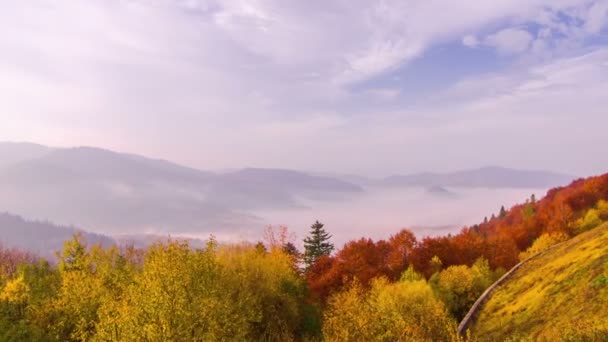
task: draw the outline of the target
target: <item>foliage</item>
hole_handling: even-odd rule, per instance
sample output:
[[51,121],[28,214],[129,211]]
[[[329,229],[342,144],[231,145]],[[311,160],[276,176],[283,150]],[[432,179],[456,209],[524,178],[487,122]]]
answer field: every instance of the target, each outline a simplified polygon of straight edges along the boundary
[[0,340],[97,341],[244,341],[249,340],[288,341],[319,334],[320,329],[318,319],[319,312],[306,301],[306,284],[293,267],[293,257],[276,248],[267,253],[261,253],[252,245],[244,244],[218,247],[212,240],[205,249],[192,249],[187,242],[170,241],[156,244],[144,251],[127,248],[87,246],[79,235],[65,244],[56,268],[43,264],[23,264],[17,272],[1,283],[0,290]]
[[334,341],[448,341],[456,338],[455,329],[455,323],[449,316],[442,302],[435,298],[431,289],[425,280],[401,281],[390,284],[386,278],[379,278],[372,282],[371,288],[368,292],[357,282],[352,283],[349,288],[331,297],[325,316],[323,331],[324,339],[329,342]]
[[456,319],[461,320],[466,314],[472,305],[483,292],[497,279],[497,275],[490,269],[488,261],[480,257],[471,267],[465,265],[451,266],[444,270],[435,274],[430,280],[431,285],[438,297],[442,299],[452,314]]
[[519,253],[519,259],[522,261],[528,258],[533,256],[538,253],[545,250],[550,247],[556,244],[567,240],[568,236],[562,232],[554,232],[552,233],[546,233],[537,238],[532,245],[526,251]]
[[608,301],[608,286],[597,286],[599,278],[608,274],[608,223],[572,239],[525,264],[495,291],[483,307],[471,329],[473,336],[482,341],[497,341],[506,340],[508,336],[517,341],[604,341],[608,335],[608,317],[605,312]]
[[603,223],[604,221],[608,221],[608,201],[600,200],[593,208],[589,209],[585,215],[576,221],[575,225],[576,227],[576,232],[579,233],[587,231],[596,227]]
[[[608,174],[600,176],[577,180],[568,186],[550,190],[544,198],[538,200],[533,196],[523,204],[514,206],[509,210],[501,208],[499,216],[462,229],[458,234],[445,236],[427,237],[418,240],[407,230],[388,240],[373,241],[369,239],[361,239],[349,242],[332,256],[317,259],[317,264],[310,265],[306,276],[309,286],[315,297],[323,300],[332,293],[340,291],[349,285],[354,279],[358,279],[363,287],[367,287],[372,278],[383,276],[396,281],[409,264],[428,279],[442,269],[459,265],[471,265],[479,258],[486,258],[492,270],[509,269],[520,261],[520,253],[523,257],[552,243],[557,236],[559,241],[574,236],[608,218]],[[530,246],[545,234],[534,247]]]
[[[213,238],[205,248],[194,249],[187,242],[167,241],[144,249],[89,246],[80,234],[66,242],[55,266],[29,253],[0,247],[0,341],[262,341],[346,340],[460,340],[455,334],[455,319],[461,318],[480,294],[505,271],[524,258],[566,239],[571,239],[527,264],[491,299],[480,318],[482,322],[473,332],[482,338],[504,340],[508,335],[517,340],[557,340],[559,335],[566,340],[595,340],[605,338],[608,324],[602,310],[608,300],[607,274],[608,236],[595,227],[608,220],[608,174],[575,181],[567,187],[552,189],[540,200],[532,199],[452,235],[418,238],[406,228],[386,240],[361,239],[350,241],[334,254],[329,234],[318,221],[311,228],[311,235],[304,240],[305,253],[300,253],[285,227],[268,227],[264,236],[265,243],[218,245]],[[543,320],[550,316],[557,324],[549,326]],[[303,260],[306,272],[299,270]]]

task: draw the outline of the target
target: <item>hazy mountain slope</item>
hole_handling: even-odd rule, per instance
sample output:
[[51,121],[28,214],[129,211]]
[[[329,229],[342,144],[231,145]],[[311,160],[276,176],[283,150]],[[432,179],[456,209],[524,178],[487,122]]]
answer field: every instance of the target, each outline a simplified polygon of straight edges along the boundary
[[364,191],[360,186],[330,177],[309,175],[305,173],[295,171],[278,169],[263,169],[250,168],[219,175],[210,187],[210,192],[215,200],[225,204],[238,203],[244,207],[250,209],[269,207],[269,202],[275,208],[285,208],[297,206],[297,199],[293,196],[320,199],[331,196],[331,194],[339,193],[348,194]]
[[459,187],[513,188],[542,187],[551,187],[566,184],[572,181],[575,177],[568,175],[550,172],[540,171],[528,171],[497,167],[487,167],[479,169],[461,171],[450,173],[421,173],[409,175],[396,175],[384,179],[379,184],[386,186],[420,186],[427,187],[436,186]]
[[72,235],[78,232],[82,233],[87,242],[92,243],[99,243],[105,246],[109,246],[113,244],[114,240],[107,236],[98,234],[88,233],[72,227],[59,226],[46,222],[26,221],[22,217],[5,213],[0,213],[0,244],[9,247],[14,247],[30,251],[44,257],[53,257],[53,252],[61,250],[65,241],[70,239]]
[[29,143],[0,142],[0,168],[24,161],[41,157],[52,151],[52,149],[41,145]]
[[608,339],[608,316],[605,311],[608,306],[608,223],[582,234],[553,249],[524,265],[514,273],[512,277],[498,287],[484,305],[471,330],[480,341],[503,341],[508,337],[514,340],[545,340],[550,341],[569,338],[577,335],[589,337],[600,336]]
[[117,153],[110,151],[96,148],[80,147],[81,148],[57,149],[38,158],[33,158],[6,166],[0,172],[0,180],[17,183],[41,183],[39,177],[44,178],[48,170],[52,170],[56,180],[72,182],[95,180],[115,180],[124,182],[141,183],[154,181],[201,184],[209,181],[214,174],[176,165],[165,161],[149,159],[133,155]]
[[[201,233],[257,225],[259,219],[246,211],[256,209],[298,208],[298,198],[306,197],[321,198],[333,193],[349,193],[361,191],[360,187],[336,179],[314,176],[292,171],[265,169],[249,169],[223,174],[202,171],[159,160],[94,148],[81,147],[68,149],[55,149],[27,160],[25,154],[18,162],[0,168],[0,210],[19,213],[27,217],[48,219],[63,224],[73,224],[112,233]],[[12,153],[18,154],[20,147]]]
[[274,169],[247,168],[236,172],[226,174],[222,176],[224,181],[235,182],[250,182],[262,186],[270,186],[297,191],[297,190],[314,191],[335,191],[354,192],[363,191],[360,187],[344,181],[329,177],[323,176],[315,176],[300,172],[288,170]]

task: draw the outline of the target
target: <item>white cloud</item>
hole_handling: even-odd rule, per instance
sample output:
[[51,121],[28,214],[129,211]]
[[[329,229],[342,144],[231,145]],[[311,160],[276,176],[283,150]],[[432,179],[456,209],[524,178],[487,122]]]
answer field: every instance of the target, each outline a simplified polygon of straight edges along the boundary
[[606,25],[608,21],[608,1],[600,1],[591,5],[588,10],[585,22],[585,29],[589,32],[595,34],[599,33]]
[[[135,0],[131,1],[93,0],[82,2],[41,0],[37,2],[18,1],[4,4],[0,16],[0,102],[3,106],[0,116],[1,139],[32,140],[61,145],[91,144],[167,157],[206,167],[234,167],[243,165],[305,167],[312,161],[320,168],[373,169],[405,168],[425,159],[435,147],[454,148],[448,140],[458,140],[458,129],[442,137],[444,126],[458,127],[460,123],[483,110],[500,113],[506,119],[512,113],[543,113],[542,103],[547,100],[549,109],[565,116],[576,103],[558,84],[576,84],[579,89],[589,89],[584,98],[589,101],[604,88],[597,65],[583,73],[586,60],[565,69],[534,73],[529,69],[537,60],[510,68],[508,73],[462,81],[441,97],[430,91],[430,100],[422,106],[395,109],[407,91],[385,84],[369,85],[370,89],[354,89],[423,57],[430,47],[461,40],[467,47],[488,44],[505,54],[542,54],[544,62],[582,53],[577,44],[600,31],[606,25],[606,1],[578,0],[416,1],[389,0],[313,1],[287,2],[283,0]],[[499,133],[492,123],[484,120],[469,127]],[[409,150],[412,158],[381,159],[384,151],[392,151],[389,155],[408,155],[399,149]],[[535,38],[523,29],[529,22],[541,27]],[[372,155],[376,163],[362,161],[361,155]],[[426,147],[410,151],[419,140]],[[405,75],[395,75],[394,79],[404,82]],[[578,81],[561,81],[571,76]],[[588,105],[579,103],[584,113]]]
[[484,41],[486,45],[496,48],[499,53],[507,55],[515,54],[519,54],[527,51],[533,39],[532,35],[524,29],[514,28],[507,28],[486,37]]
[[467,35],[463,37],[462,42],[465,46],[473,48],[479,45],[479,41],[477,37],[473,35]]

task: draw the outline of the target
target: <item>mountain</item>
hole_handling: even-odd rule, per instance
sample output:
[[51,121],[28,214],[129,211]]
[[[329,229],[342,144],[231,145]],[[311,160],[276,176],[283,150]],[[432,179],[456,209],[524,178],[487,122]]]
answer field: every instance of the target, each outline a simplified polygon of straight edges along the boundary
[[49,153],[52,149],[45,146],[40,145],[31,143],[0,143],[0,168],[23,161],[37,158]]
[[6,183],[45,183],[49,180],[45,176],[48,170],[52,171],[53,179],[60,182],[74,182],[90,180],[113,180],[143,184],[154,181],[173,182],[188,184],[198,184],[210,181],[213,174],[181,166],[161,160],[155,160],[133,155],[117,153],[97,148],[81,147],[77,148],[48,150],[47,153],[41,154],[37,157],[24,159],[19,162],[4,166],[0,171],[0,179]]
[[478,169],[467,170],[449,173],[433,173],[427,172],[408,175],[396,175],[386,178],[379,182],[379,185],[394,187],[434,187],[438,186],[443,187],[490,188],[545,188],[557,186],[571,182],[576,177],[564,174],[542,171],[529,171],[512,169],[500,167],[486,167]]
[[271,169],[247,169],[224,173],[209,172],[186,167],[165,161],[89,147],[54,149],[33,145],[2,143],[0,149],[6,158],[0,170],[0,209],[33,218],[46,219],[66,225],[76,224],[97,231],[113,233],[150,233],[155,234],[176,233],[202,233],[219,230],[257,226],[262,227],[261,219],[250,213],[253,209],[298,208],[302,198],[331,198],[336,194],[347,194],[363,191],[359,186],[335,178],[316,176],[294,171]]
[[192,247],[201,248],[205,246],[206,241],[194,238],[174,237],[167,235],[137,234],[112,236],[101,234],[92,233],[75,227],[57,225],[50,222],[34,221],[26,220],[20,216],[7,213],[0,213],[0,246],[11,248],[16,248],[33,253],[51,260],[55,259],[55,252],[62,250],[64,242],[70,239],[75,234],[81,234],[85,242],[89,245],[98,244],[107,247],[117,244],[120,246],[130,245],[140,248],[144,248],[158,241],[166,241],[167,239],[178,240],[187,240]]
[[608,317],[606,313],[606,303],[608,303],[608,223],[563,243],[524,264],[492,292],[489,298],[483,306],[471,328],[472,336],[479,341],[502,341],[506,340],[545,341],[605,341],[608,336]]
[[63,247],[63,242],[69,240],[75,233],[81,233],[87,242],[93,244],[100,244],[107,247],[115,243],[113,239],[104,235],[91,233],[80,230],[73,227],[59,226],[48,222],[28,221],[19,216],[13,215],[6,213],[0,213],[0,244],[7,247],[13,247],[29,251],[46,258],[54,258],[54,251],[60,251]]
[[360,186],[334,178],[322,176],[316,176],[297,171],[277,169],[248,168],[241,170],[220,175],[210,186],[210,192],[214,194],[214,199],[226,205],[237,203],[248,209],[255,209],[267,207],[269,203],[275,208],[286,208],[298,206],[297,197],[320,199],[332,197],[332,194],[350,194],[364,191]]

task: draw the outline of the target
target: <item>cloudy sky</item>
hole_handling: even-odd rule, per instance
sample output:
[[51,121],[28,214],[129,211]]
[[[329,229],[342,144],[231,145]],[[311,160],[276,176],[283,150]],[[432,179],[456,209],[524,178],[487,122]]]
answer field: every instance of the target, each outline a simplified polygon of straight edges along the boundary
[[607,171],[608,83],[608,0],[571,0],[384,0],[214,0],[42,0],[22,1],[0,0],[0,140],[37,142],[55,146],[92,145],[164,158],[207,169],[253,166],[354,173],[376,176],[425,170],[451,170],[488,165],[554,170],[586,175]]

